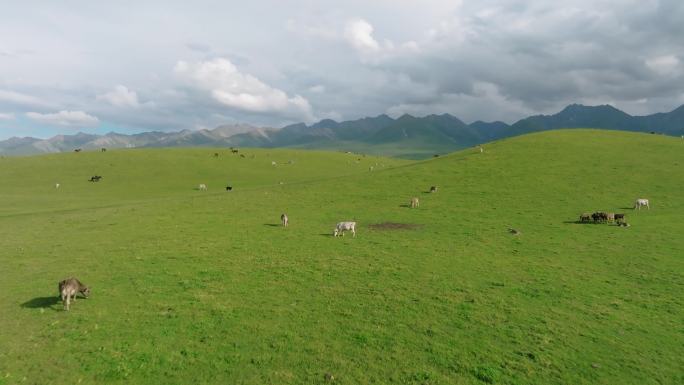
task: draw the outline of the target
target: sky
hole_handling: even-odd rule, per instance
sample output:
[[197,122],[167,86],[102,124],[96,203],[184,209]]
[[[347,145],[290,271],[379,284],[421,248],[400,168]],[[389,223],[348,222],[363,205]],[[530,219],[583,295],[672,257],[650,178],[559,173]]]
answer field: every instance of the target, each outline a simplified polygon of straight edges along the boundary
[[634,115],[671,111],[684,103],[684,2],[680,0],[453,0],[314,0],[188,1],[0,0],[0,140],[15,136],[49,137],[57,134],[193,130],[238,123],[273,128],[296,122],[310,123],[323,119],[348,120],[385,114],[396,117],[406,113],[418,116],[449,113],[469,123],[476,120],[513,122],[529,115],[554,113],[571,103],[612,105]]

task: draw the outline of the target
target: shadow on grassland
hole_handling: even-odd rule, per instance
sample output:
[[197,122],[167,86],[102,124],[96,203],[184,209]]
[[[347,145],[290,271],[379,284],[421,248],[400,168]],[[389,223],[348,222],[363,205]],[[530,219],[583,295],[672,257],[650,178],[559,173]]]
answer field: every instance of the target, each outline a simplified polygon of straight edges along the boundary
[[[37,308],[50,308],[54,305],[60,303],[60,297],[56,296],[42,297],[37,297],[30,300],[21,304],[21,307],[34,309]],[[54,310],[58,310],[56,309],[52,308]]]

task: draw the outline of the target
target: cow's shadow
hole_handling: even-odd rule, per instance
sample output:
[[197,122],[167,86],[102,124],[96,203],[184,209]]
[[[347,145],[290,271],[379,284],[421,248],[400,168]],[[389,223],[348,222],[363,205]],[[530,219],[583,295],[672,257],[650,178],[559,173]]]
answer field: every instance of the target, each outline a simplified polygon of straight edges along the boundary
[[634,210],[634,207],[621,207],[618,209],[623,210]]
[[275,227],[281,227],[282,225],[282,224],[266,223],[265,222],[264,226]]
[[20,306],[24,308],[29,308],[33,309],[40,308],[51,308],[54,310],[59,310],[54,308],[53,309],[53,305],[59,304],[61,302],[59,296],[50,296],[48,297],[37,297],[23,303]]
[[576,220],[574,221],[565,221],[562,223],[567,224],[576,224],[585,225],[596,224],[600,222],[588,221],[582,221]]
[[408,204],[400,204],[399,207],[406,208],[410,208],[410,205]]
[[327,237],[334,237],[334,235],[330,233],[321,233],[318,235],[322,236]]

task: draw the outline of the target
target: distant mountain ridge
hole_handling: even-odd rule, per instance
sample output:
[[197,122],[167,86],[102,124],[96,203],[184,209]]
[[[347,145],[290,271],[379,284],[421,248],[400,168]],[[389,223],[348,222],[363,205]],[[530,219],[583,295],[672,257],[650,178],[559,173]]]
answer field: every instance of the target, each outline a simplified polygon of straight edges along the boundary
[[555,114],[530,116],[510,125],[503,122],[488,122],[478,121],[468,124],[449,114],[416,117],[406,114],[396,119],[383,115],[342,122],[326,119],[311,125],[301,123],[289,125],[279,129],[254,127],[246,124],[225,125],[210,129],[163,132],[156,131],[130,135],[111,133],[100,135],[80,133],[73,135],[59,135],[49,139],[25,138],[14,137],[0,142],[0,155],[21,155],[68,151],[78,148],[84,149],[146,147],[206,146],[219,147],[290,147],[355,150],[381,154],[392,149],[391,155],[405,155],[426,156],[431,153],[452,151],[490,141],[532,132],[565,128],[592,128],[660,133],[668,135],[684,135],[684,105],[668,113],[660,113],[644,116],[632,116],[609,105],[591,106],[572,104]]
[[154,131],[128,135],[112,132],[102,135],[79,133],[72,135],[58,135],[48,139],[40,139],[28,137],[22,138],[14,137],[0,142],[0,154],[7,155],[23,155],[70,151],[79,148],[86,150],[105,148],[163,147],[196,146],[233,146],[229,138],[235,135],[246,132],[256,132],[264,129],[245,124],[237,124],[235,125],[223,125],[212,129],[190,130],[184,130],[176,132],[166,132]]

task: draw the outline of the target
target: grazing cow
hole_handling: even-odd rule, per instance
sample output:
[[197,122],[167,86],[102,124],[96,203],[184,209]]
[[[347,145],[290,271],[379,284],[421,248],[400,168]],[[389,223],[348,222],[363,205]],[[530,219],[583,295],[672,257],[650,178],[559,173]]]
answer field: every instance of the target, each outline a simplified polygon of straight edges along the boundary
[[481,154],[482,153],[484,152],[483,147],[480,147],[479,149]]
[[415,208],[419,207],[419,199],[417,197],[413,197],[410,202],[410,208]]
[[101,147],[101,152],[106,152],[107,150],[107,149],[103,147],[102,149]]
[[93,176],[88,180],[91,182],[98,182],[104,177],[97,175]]
[[80,148],[76,148],[78,149],[74,149],[74,152],[78,152],[77,153],[82,151],[82,149]]
[[274,161],[272,161],[271,164],[272,166],[276,166],[278,164]]
[[58,287],[61,299],[63,303],[65,310],[69,311],[71,299],[75,301],[77,293],[81,293],[86,299],[90,293],[90,288],[84,285],[76,278],[71,277],[66,279],[59,282]]
[[242,158],[245,158],[245,155],[244,154],[240,154],[241,159]]
[[649,209],[650,209],[649,201],[648,199],[640,198],[635,201],[634,209],[638,209],[640,210],[643,205]]
[[232,190],[232,186],[226,186],[226,191],[231,191]]
[[608,214],[604,212],[596,212],[592,214],[592,218],[595,223],[598,222],[606,222],[608,219]]
[[590,222],[592,218],[591,214],[587,213],[584,213],[580,215],[580,222],[584,223],[585,222]]
[[214,156],[216,158],[220,157],[219,156],[219,153],[214,153],[213,157]]
[[284,213],[280,216],[282,224],[283,227],[287,227],[289,223],[289,219],[287,215]]
[[55,185],[55,189],[59,189],[60,185],[61,184],[57,183]]
[[371,165],[369,168],[369,172],[370,170],[372,172],[374,169],[373,165],[372,167]]
[[206,184],[202,184],[204,183],[200,184],[199,183],[198,189],[201,191],[207,191],[207,187]]
[[431,186],[429,192],[430,190],[430,194],[431,193],[437,192],[437,186]]
[[346,231],[351,231],[353,235],[354,238],[355,236],[355,230],[356,222],[339,222],[336,226],[333,233],[334,237],[336,237],[341,234],[343,237],[345,232]]
[[231,149],[231,153],[236,154],[240,151],[237,149]]
[[623,213],[615,213],[614,216],[615,221],[619,226],[621,223],[625,223],[625,214]]
[[615,220],[615,214],[613,213],[606,213],[606,221],[609,222],[614,222]]

